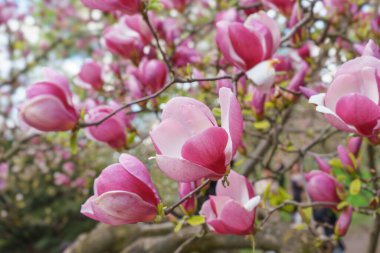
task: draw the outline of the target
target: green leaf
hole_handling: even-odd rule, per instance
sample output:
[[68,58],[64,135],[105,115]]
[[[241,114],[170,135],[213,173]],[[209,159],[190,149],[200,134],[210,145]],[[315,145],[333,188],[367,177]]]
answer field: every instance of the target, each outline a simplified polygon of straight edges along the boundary
[[185,223],[185,216],[183,219],[179,220],[174,229],[174,232],[177,233],[180,231]]
[[149,10],[155,10],[157,11],[162,9],[163,8],[163,4],[159,1],[161,0],[150,0],[149,3],[146,8]]
[[310,219],[311,221],[312,213],[312,208],[310,207],[306,208],[303,208],[299,209],[301,217],[302,217],[302,219],[305,223],[309,223]]
[[329,161],[329,165],[334,168],[336,168],[343,169],[343,165],[340,160],[341,159],[335,158],[333,159],[332,159]]
[[187,223],[191,225],[192,226],[198,226],[205,223],[205,219],[204,217],[199,215],[197,215],[190,217],[187,221]]
[[341,210],[346,207],[350,205],[349,204],[347,201],[343,201],[341,202],[337,205],[337,209],[340,210]]
[[351,195],[355,195],[359,194],[361,187],[361,183],[360,179],[356,179],[352,181],[350,185],[350,193]]
[[367,206],[369,201],[365,196],[361,195],[349,195],[346,200],[348,203],[354,207],[358,207]]
[[215,108],[212,109],[212,111],[215,117],[220,117],[221,116],[221,112],[220,108],[215,107]]
[[261,130],[265,130],[269,129],[270,125],[270,122],[266,120],[261,121],[255,122],[253,124],[256,129]]

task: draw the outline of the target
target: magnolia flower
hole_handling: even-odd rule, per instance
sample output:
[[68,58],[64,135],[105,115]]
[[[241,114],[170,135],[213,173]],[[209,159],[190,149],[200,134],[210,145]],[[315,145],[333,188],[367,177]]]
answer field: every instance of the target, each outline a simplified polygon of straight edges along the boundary
[[126,58],[130,58],[139,60],[143,55],[143,50],[145,46],[149,44],[152,38],[152,35],[147,24],[146,24],[141,15],[135,15],[131,16],[124,16],[119,19],[118,23],[106,29],[103,34],[104,39],[107,47],[112,53],[120,56]]
[[210,229],[214,232],[220,234],[229,234],[244,235],[252,233],[255,221],[255,212],[260,200],[260,196],[254,196],[254,191],[252,186],[246,177],[240,175],[232,170],[228,176],[229,185],[225,187],[220,179],[217,183],[216,190],[216,196],[210,196],[210,199],[204,203],[201,209],[200,214],[206,217],[206,221]]
[[92,219],[111,225],[115,225],[130,224],[140,222],[150,222],[154,220],[157,214],[157,206],[160,201],[156,190],[152,182],[148,171],[142,162],[135,157],[127,154],[122,154],[119,158],[119,163],[113,164],[104,169],[94,183],[94,195],[89,198],[82,206],[81,213]]
[[217,29],[216,42],[223,55],[227,61],[240,69],[244,70],[249,78],[263,91],[268,92],[273,84],[275,77],[275,73],[274,64],[278,61],[270,60],[280,44],[280,29],[276,22],[262,11],[249,16],[244,23],[237,22],[221,21],[217,23]]
[[87,86],[87,87],[91,87],[96,90],[101,90],[103,85],[102,73],[102,69],[101,65],[91,60],[84,63],[81,68],[80,72],[78,76],[81,82]]
[[74,129],[79,117],[72,103],[72,94],[69,88],[68,80],[62,74],[47,68],[44,71],[44,79],[35,83],[27,89],[26,94],[27,100],[20,106],[20,115],[22,120],[28,125],[41,131],[64,131]]
[[241,141],[243,126],[242,114],[239,103],[231,90],[227,88],[221,88],[219,91],[219,100],[221,107],[221,127],[218,126],[214,116],[208,107],[195,99],[183,97],[177,97],[170,100],[165,107],[162,114],[162,122],[152,131],[150,135],[157,152],[156,161],[159,167],[166,175],[174,180],[181,182],[188,182],[195,181],[202,178],[209,178],[215,180],[220,178],[225,174],[230,163]]
[[345,208],[339,217],[336,224],[335,223],[335,228],[334,230],[336,235],[341,236],[342,236],[346,235],[347,232],[351,223],[352,216],[353,212],[353,208],[350,206]]
[[307,185],[306,189],[312,201],[317,202],[319,201],[324,202],[330,202],[337,203],[341,202],[341,198],[337,193],[344,191],[343,186],[334,178],[330,175],[322,171],[314,170],[304,175],[307,181]]
[[129,14],[133,14],[139,12],[142,8],[144,3],[140,0],[106,0],[108,1],[100,0],[81,0],[82,3],[87,7],[93,9],[98,9],[104,11],[121,11],[125,12]]
[[379,92],[380,82],[379,72],[380,68],[380,60],[371,56],[361,56],[345,63],[339,68],[332,82],[328,88],[327,92],[312,96],[309,100],[309,102],[317,105],[317,111],[324,113],[326,118],[330,124],[339,129],[344,131],[356,133],[363,136],[371,136],[376,134],[379,130],[380,108],[379,104],[380,100]]
[[[127,139],[127,135],[126,131],[130,123],[131,118],[126,116],[123,112],[119,112],[108,119],[101,124],[97,126],[91,126],[85,129],[87,136],[91,139],[97,141],[106,143],[112,147],[118,149],[124,147],[126,143]],[[90,110],[86,115],[85,120],[89,123],[93,123],[101,120],[115,110],[114,106],[101,105],[94,108]]]
[[262,0],[263,5],[267,7],[267,8],[271,8],[275,10],[279,11],[285,15],[289,16],[291,12],[294,4],[295,0]]

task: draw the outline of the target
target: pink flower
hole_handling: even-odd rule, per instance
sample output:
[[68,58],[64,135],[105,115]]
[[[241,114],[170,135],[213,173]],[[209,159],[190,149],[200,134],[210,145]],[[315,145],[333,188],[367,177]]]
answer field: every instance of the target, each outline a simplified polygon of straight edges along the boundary
[[346,208],[345,208],[339,217],[336,224],[335,225],[335,234],[339,236],[343,236],[346,235],[347,232],[351,223],[352,216],[353,212],[353,208],[350,206]]
[[251,105],[256,117],[260,119],[264,116],[265,104],[266,98],[266,94],[255,88],[253,91],[253,95],[251,103]]
[[66,175],[62,173],[58,172],[54,173],[54,181],[55,185],[60,186],[67,186],[69,185],[71,181],[69,177]]
[[148,26],[143,19],[141,15],[134,15],[132,16],[125,16],[121,17],[119,21],[114,25],[104,30],[103,36],[107,47],[112,53],[120,56],[126,58],[130,58],[138,60],[143,56],[143,50],[146,44],[147,46],[152,38],[152,34],[151,34]]
[[380,65],[380,60],[371,56],[361,56],[345,63],[339,68],[332,82],[329,86],[327,92],[312,96],[308,101],[317,105],[317,111],[324,113],[329,123],[340,130],[356,133],[363,136],[372,136],[378,132],[378,122],[380,118],[380,109],[379,104],[380,100],[379,91],[380,79],[379,75]]
[[[223,87],[230,88],[228,89],[232,89],[233,85],[232,80],[230,79],[220,79],[216,81],[216,88],[217,92]],[[222,70],[220,70],[218,74],[218,77],[226,76],[228,74]]]
[[217,123],[212,113],[208,107],[195,99],[183,97],[177,97],[170,100],[165,107],[162,114],[162,121],[150,134],[157,152],[156,161],[160,169],[169,177],[174,180],[181,182],[187,182],[196,181],[202,178],[209,178],[215,180],[220,178],[225,174],[230,163],[241,141],[243,126],[242,114],[239,103],[230,89],[222,87],[219,91],[219,100],[221,107],[221,117],[222,127],[218,127]]
[[174,43],[175,40],[180,37],[182,30],[182,28],[177,19],[168,17],[158,22],[157,23],[157,31],[159,32],[160,36],[164,38],[166,42],[170,44]]
[[98,9],[104,11],[121,11],[125,12],[129,14],[133,14],[138,12],[142,10],[143,4],[141,0],[106,0],[108,1],[100,0],[81,0],[82,3],[87,7],[93,9]]
[[255,216],[256,208],[260,201],[260,196],[254,197],[254,190],[248,179],[232,170],[228,176],[229,185],[225,187],[220,180],[217,182],[216,191],[216,196],[210,196],[210,199],[203,204],[200,214],[206,217],[206,221],[210,229],[214,232],[220,234],[227,234],[246,235],[252,233],[255,221]]
[[295,1],[293,0],[262,0],[263,5],[267,7],[267,8],[271,8],[278,11],[282,12],[285,15],[289,16],[292,10],[293,5]]
[[190,1],[191,0],[161,0],[161,4],[162,2],[166,8],[172,8],[176,9],[181,12],[185,10],[186,6]]
[[360,150],[362,142],[362,138],[360,137],[351,137],[348,142],[348,146],[347,146],[349,151],[355,156],[353,157],[358,157]]
[[127,86],[132,98],[136,99],[148,95],[152,94],[163,88],[166,83],[167,78],[168,74],[168,69],[165,63],[162,61],[154,59],[150,60],[144,58],[140,63],[138,69],[132,66],[128,68],[129,78],[125,85]]
[[157,206],[160,201],[147,169],[142,162],[133,156],[126,154],[122,154],[119,158],[119,163],[113,164],[104,169],[94,183],[94,195],[89,198],[82,206],[81,213],[92,219],[111,225],[115,225],[130,224],[140,222],[150,222],[154,220],[157,214]]
[[215,21],[216,23],[220,21],[236,22],[240,22],[242,21],[240,16],[237,10],[233,8],[223,11],[219,12],[216,17]]
[[345,169],[350,173],[351,173],[355,172],[356,166],[355,160],[354,162],[355,157],[347,151],[347,150],[343,145],[339,145],[337,148],[337,152],[341,162]]
[[314,157],[317,163],[320,170],[326,173],[330,174],[332,171],[332,170],[328,162],[320,157],[321,156],[315,155]]
[[181,45],[177,47],[173,56],[173,61],[175,66],[180,67],[186,66],[188,64],[192,64],[200,62],[201,60],[199,53],[193,48],[189,47],[188,43],[182,43]]
[[79,75],[79,79],[85,84],[90,87],[91,87],[96,90],[101,90],[103,85],[102,73],[102,69],[101,65],[91,60],[84,63],[81,68]]
[[[179,187],[178,192],[180,200],[181,199],[194,190],[199,186],[199,183],[195,182],[189,182],[185,183],[179,183]],[[181,204],[181,207],[185,210],[187,214],[192,214],[196,211],[197,205],[197,199],[195,195],[194,195],[188,199]],[[200,181],[201,180],[197,181],[200,182]]]
[[327,8],[335,12],[343,12],[349,5],[350,4],[348,0],[325,0],[323,1],[325,5],[325,6],[329,7]]
[[268,16],[263,12],[259,12],[249,16],[244,23],[236,22],[221,21],[217,23],[217,29],[216,42],[227,61],[239,68],[245,70],[249,70],[257,64],[264,60],[271,58],[273,54],[277,49],[280,43],[280,31],[279,27],[273,19]]
[[329,202],[338,203],[342,200],[337,193],[344,190],[343,186],[334,178],[325,172],[313,170],[305,175],[307,183],[307,191],[310,197],[313,202]]
[[[126,144],[127,139],[127,135],[126,131],[128,126],[126,117],[123,112],[120,112],[108,119],[98,126],[91,126],[85,129],[87,136],[91,139],[97,141],[106,143],[112,147],[116,149],[123,148]],[[85,118],[87,123],[91,123],[96,122],[102,119],[114,111],[114,107],[105,105],[101,105],[94,108],[89,111]]]
[[27,101],[22,104],[20,108],[20,115],[22,120],[28,125],[41,131],[64,131],[73,129],[78,121],[78,115],[72,103],[72,94],[69,88],[68,80],[62,74],[50,69],[44,69],[44,80],[37,82],[26,90]]
[[258,11],[259,9],[259,5],[258,7],[248,8],[257,5],[258,5],[262,2],[259,0],[239,0],[239,6],[243,7],[244,8],[244,12],[248,15],[252,14],[253,13]]

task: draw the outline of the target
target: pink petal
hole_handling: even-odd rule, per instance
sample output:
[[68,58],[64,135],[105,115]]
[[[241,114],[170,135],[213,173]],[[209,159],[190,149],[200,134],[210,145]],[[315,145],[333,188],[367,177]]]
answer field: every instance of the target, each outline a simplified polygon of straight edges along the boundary
[[180,122],[176,120],[171,118],[167,118],[160,123],[150,134],[152,140],[157,151],[157,153],[173,157],[181,158],[181,150],[183,145],[186,141],[191,135],[191,134]]
[[246,68],[245,63],[241,57],[236,53],[231,41],[230,37],[228,33],[229,25],[232,23],[225,21],[221,21],[216,24],[217,29],[216,42],[219,48],[228,62],[232,64],[241,69],[245,69]]
[[194,136],[187,140],[185,144],[183,145],[181,153],[183,158],[191,162],[199,165],[209,169],[213,171],[217,174],[224,174],[226,170],[225,164],[226,160],[224,152],[228,139],[228,135],[223,128],[215,127],[211,127],[199,134]]
[[145,202],[137,195],[132,193],[121,191],[115,191],[111,192],[108,192],[100,196],[92,201],[92,208],[97,220],[107,224],[114,225],[130,224],[140,222],[149,222],[154,220],[156,216],[157,212],[157,208],[149,203]]
[[245,64],[244,69],[247,70],[251,68],[262,60],[264,59],[263,45],[262,45],[260,40],[255,33],[249,31],[243,24],[235,22],[229,25],[228,30],[232,45],[236,53],[244,60]]
[[146,167],[140,160],[133,156],[128,154],[121,154],[119,158],[119,163],[130,173],[148,186],[155,194],[157,199],[159,199],[158,194],[154,185],[152,181],[148,170]]
[[336,108],[337,115],[348,124],[355,126],[362,134],[367,135],[372,135],[373,130],[377,123],[377,121],[380,117],[380,108],[372,101],[367,97],[362,95],[356,94],[353,94],[342,97],[338,102]]
[[20,111],[22,119],[30,126],[42,131],[63,131],[70,130],[74,128],[77,121],[77,115],[71,113],[67,111],[63,103],[57,98],[53,96],[49,95],[42,95],[31,99],[27,101],[21,106]]
[[237,202],[233,200],[229,200],[224,206],[222,210],[222,211],[218,217],[221,221],[222,220],[225,225],[230,228],[237,231],[241,231],[241,234],[248,234],[252,232],[251,230],[252,230],[254,223],[254,211],[250,212],[249,212]]
[[174,119],[183,124],[184,127],[192,134],[196,134],[201,132],[209,127],[217,125],[215,118],[209,108],[204,104],[194,99],[185,97],[177,97],[170,100],[166,105],[163,111],[162,116],[163,120],[170,118]]
[[97,220],[98,220],[94,212],[92,207],[92,203],[96,198],[96,196],[91,196],[81,207],[81,208],[80,212],[84,215],[92,219]]
[[151,188],[138,178],[129,172],[125,167],[120,164],[113,164],[104,169],[100,175],[95,181],[94,186],[96,195],[100,196],[105,193],[112,191],[124,191],[133,193],[137,195],[143,199],[143,200],[152,204],[157,205],[158,202],[154,192],[153,192]]
[[181,182],[189,182],[198,180],[204,178],[210,178],[214,179],[219,178],[223,176],[223,174],[218,174],[213,171],[199,165],[193,163],[189,161],[182,159],[175,158],[162,155],[156,155],[156,161],[159,168],[170,178],[176,181]]
[[43,71],[44,78],[43,81],[54,84],[61,88],[64,92],[66,94],[67,98],[71,98],[72,96],[71,89],[70,91],[68,79],[61,73],[50,68],[44,68]]
[[243,131],[243,118],[241,110],[240,105],[235,96],[231,90],[227,88],[221,88],[219,91],[219,101],[221,109],[221,124],[228,134],[229,138],[226,149],[226,162],[231,160],[235,154],[238,146],[240,145]]
[[335,77],[335,78],[329,87],[324,101],[324,105],[329,108],[333,111],[336,111],[336,105],[339,99],[342,97],[351,93],[356,93],[360,94],[361,92],[361,88],[360,86],[361,82],[360,77],[349,74],[343,74],[341,75]]
[[206,200],[208,201],[204,202],[199,213],[207,218],[206,219],[207,222],[215,219],[216,218],[216,214],[213,209],[211,205],[211,200]]
[[254,193],[253,188],[251,184],[246,177],[243,176],[232,170],[231,170],[227,178],[229,182],[229,185],[223,186],[222,182],[219,180],[216,187],[216,192],[217,196],[227,196],[242,204],[246,203],[246,202],[254,196]]

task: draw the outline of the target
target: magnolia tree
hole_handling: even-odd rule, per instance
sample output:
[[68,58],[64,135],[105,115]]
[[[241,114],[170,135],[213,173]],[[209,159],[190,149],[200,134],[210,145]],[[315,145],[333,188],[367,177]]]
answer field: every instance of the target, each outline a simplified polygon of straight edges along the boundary
[[360,224],[371,219],[367,242],[360,242],[360,252],[376,253],[380,232],[380,176],[377,154],[380,135],[380,10],[378,1],[344,0],[192,0],[48,0],[16,1],[6,0],[0,4],[0,57],[3,64],[0,73],[0,135],[0,249],[5,252],[148,252],[240,252],[245,249],[275,252],[344,252],[344,237],[349,230],[353,216]]

